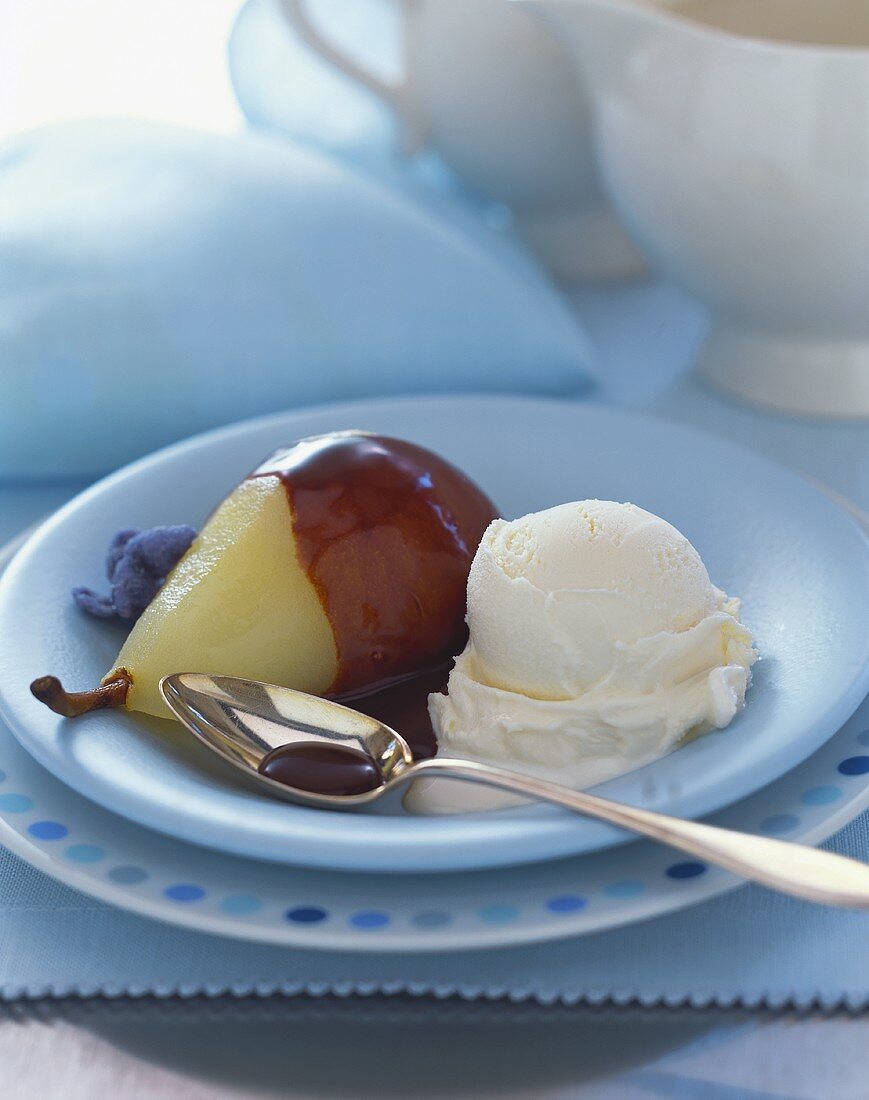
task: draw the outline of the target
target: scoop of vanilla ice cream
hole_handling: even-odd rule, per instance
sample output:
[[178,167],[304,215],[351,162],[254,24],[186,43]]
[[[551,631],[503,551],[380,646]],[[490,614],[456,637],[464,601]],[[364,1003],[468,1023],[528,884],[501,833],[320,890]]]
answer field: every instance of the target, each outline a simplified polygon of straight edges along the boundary
[[[495,520],[486,531],[471,568],[468,585],[469,642],[450,675],[448,695],[431,695],[429,704],[442,755],[459,755],[501,764],[582,787],[610,778],[662,756],[695,731],[727,725],[742,705],[756,654],[750,632],[739,621],[739,603],[713,586],[698,552],[674,526],[634,505],[592,500],[566,504],[511,521]],[[508,797],[466,784],[432,780],[418,782],[408,796],[409,808],[424,812],[444,812],[507,804]]]
[[592,500],[565,504],[512,521],[495,520],[486,531],[471,568],[468,585],[468,619],[478,675],[486,684],[544,699],[571,699],[589,690],[613,669],[619,643],[628,645],[661,632],[678,633],[691,627],[716,609],[716,593],[698,553],[683,535],[663,520],[631,504]]

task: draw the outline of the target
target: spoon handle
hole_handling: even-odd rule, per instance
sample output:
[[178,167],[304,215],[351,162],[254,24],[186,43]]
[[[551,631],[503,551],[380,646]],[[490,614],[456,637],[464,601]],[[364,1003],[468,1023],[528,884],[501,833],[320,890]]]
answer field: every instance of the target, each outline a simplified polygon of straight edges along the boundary
[[408,778],[439,775],[487,784],[540,800],[546,801],[649,837],[778,891],[815,902],[842,907],[869,909],[869,866],[852,859],[803,845],[734,831],[613,802],[536,778],[469,760],[436,757],[416,764],[404,774]]

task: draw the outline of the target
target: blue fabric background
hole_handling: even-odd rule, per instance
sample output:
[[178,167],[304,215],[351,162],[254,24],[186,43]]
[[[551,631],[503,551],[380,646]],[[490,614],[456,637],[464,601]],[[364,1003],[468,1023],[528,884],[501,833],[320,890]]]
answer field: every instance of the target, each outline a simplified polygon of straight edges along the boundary
[[385,186],[324,154],[261,134],[215,135],[157,123],[119,120],[56,125],[0,143],[0,478],[94,476],[179,438],[234,420],[302,405],[378,394],[487,391],[574,395],[587,388],[592,352],[580,324],[564,299],[524,254],[454,199]]

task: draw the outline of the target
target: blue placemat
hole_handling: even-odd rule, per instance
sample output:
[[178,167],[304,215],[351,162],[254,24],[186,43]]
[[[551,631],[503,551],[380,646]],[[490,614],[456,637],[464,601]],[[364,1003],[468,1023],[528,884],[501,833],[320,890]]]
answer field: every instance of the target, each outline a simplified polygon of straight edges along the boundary
[[[100,995],[219,996],[412,994],[552,1003],[588,1003],[847,1008],[869,1007],[868,916],[811,906],[751,886],[685,911],[630,927],[555,944],[451,954],[388,956],[306,951],[247,944],[178,929],[117,910],[57,884],[8,853],[0,851],[0,990],[4,999]],[[865,814],[831,841],[832,849],[865,858],[869,847],[869,814]]]

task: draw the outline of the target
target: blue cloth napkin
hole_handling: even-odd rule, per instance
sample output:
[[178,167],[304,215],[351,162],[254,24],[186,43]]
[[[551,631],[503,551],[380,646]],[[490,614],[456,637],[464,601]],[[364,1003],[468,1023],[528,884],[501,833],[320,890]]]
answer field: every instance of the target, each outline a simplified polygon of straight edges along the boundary
[[389,188],[325,155],[263,134],[215,135],[160,124],[120,120],[60,125],[17,137],[0,145],[0,477],[36,478],[98,474],[176,439],[222,423],[304,404],[388,393],[512,391],[572,395],[585,389],[591,352],[575,314],[520,250],[446,195],[425,201]]

